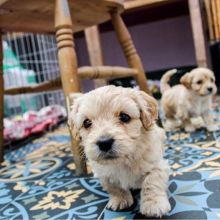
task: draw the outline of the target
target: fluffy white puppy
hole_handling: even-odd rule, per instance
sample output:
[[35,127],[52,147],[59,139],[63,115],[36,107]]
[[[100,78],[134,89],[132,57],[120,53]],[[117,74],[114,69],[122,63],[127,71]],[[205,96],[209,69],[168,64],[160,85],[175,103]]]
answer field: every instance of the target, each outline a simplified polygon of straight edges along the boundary
[[206,127],[209,131],[213,131],[219,128],[213,124],[212,109],[212,96],[216,93],[217,89],[215,83],[215,77],[212,71],[206,68],[194,68],[191,72],[184,74],[180,80],[181,84],[170,87],[168,83],[169,83],[170,79],[177,71],[176,69],[168,70],[163,76],[161,80],[161,86],[162,98],[161,102],[165,115],[165,121],[164,126],[166,130],[173,130],[181,128],[185,128],[185,130],[190,132],[194,131],[198,128],[202,127]]
[[112,86],[105,86],[80,96],[77,95],[73,103],[72,110],[69,117],[69,124],[75,139],[79,140],[83,148],[96,177],[100,178],[103,188],[107,190],[110,196],[108,207],[114,210],[123,209],[132,205],[133,199],[130,189],[141,188],[141,193],[140,212],[145,215],[150,216],[161,216],[170,210],[170,206],[166,191],[168,178],[168,164],[163,158],[163,152],[164,148],[163,144],[165,137],[164,131],[154,123],[158,115],[156,100],[142,91],[136,91],[132,89]]

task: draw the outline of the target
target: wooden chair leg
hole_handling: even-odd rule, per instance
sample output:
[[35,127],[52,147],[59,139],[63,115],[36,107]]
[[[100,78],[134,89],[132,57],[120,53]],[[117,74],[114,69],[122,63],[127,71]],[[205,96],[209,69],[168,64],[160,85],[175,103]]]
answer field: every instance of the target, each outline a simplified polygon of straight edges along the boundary
[[[55,20],[56,36],[58,51],[58,57],[60,69],[61,78],[64,94],[66,98],[67,109],[69,109],[70,98],[69,94],[80,91],[80,83],[77,74],[77,60],[74,45],[71,16],[69,11],[68,0],[56,0],[55,11]],[[72,137],[72,149],[75,163],[76,167],[76,175],[86,174],[87,170],[86,169],[86,163],[85,159],[81,156],[81,150],[79,145]]]
[[4,154],[4,148],[3,141],[4,143],[3,134],[3,125],[4,109],[4,93],[4,89],[3,72],[3,49],[2,44],[3,46],[2,37],[2,33],[0,29],[0,163],[3,162]]
[[122,48],[128,63],[129,67],[134,68],[138,70],[138,74],[136,78],[136,80],[141,90],[145,91],[145,92],[149,93],[149,91],[147,85],[147,80],[143,66],[140,58],[137,52],[132,40],[129,32],[120,15],[117,11],[113,11],[112,13],[111,11],[111,17],[114,28],[116,32],[117,37]]
[[191,22],[193,38],[195,51],[196,58],[197,64],[200,67],[208,67],[210,66],[210,62],[208,58],[208,49],[206,43],[206,36],[204,32],[204,30],[202,18],[202,12],[199,0],[193,0],[195,1],[188,0],[189,9]]
[[[90,62],[91,65],[94,66],[103,66],[104,64],[102,51],[100,37],[99,31],[97,26],[91,26],[93,27],[86,28],[84,32],[85,32],[85,36],[87,45]],[[95,88],[97,88],[106,85],[106,80],[102,79],[96,79],[95,81],[94,79]]]

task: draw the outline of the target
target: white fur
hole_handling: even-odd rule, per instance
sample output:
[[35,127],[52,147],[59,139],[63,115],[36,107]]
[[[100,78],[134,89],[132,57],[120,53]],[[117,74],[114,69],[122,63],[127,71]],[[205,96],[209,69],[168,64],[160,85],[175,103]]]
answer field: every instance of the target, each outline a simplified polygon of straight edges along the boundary
[[[110,200],[107,206],[114,210],[128,207],[134,202],[129,189],[141,188],[141,213],[150,216],[161,216],[170,210],[170,205],[166,193],[168,177],[168,164],[163,158],[164,147],[163,144],[165,137],[165,132],[154,123],[157,116],[157,104],[155,100],[144,92],[136,91],[132,89],[112,86],[105,86],[76,98],[72,107],[72,111],[69,120],[73,133],[81,142],[80,144],[84,147],[85,153],[94,172],[95,176],[99,178],[103,186],[110,193]],[[100,157],[101,152],[96,143],[102,135],[112,137],[115,141],[113,147],[113,151],[117,158],[113,159],[107,159],[104,157]],[[131,121],[127,123],[122,123],[119,119],[120,112],[124,112],[131,117]],[[83,121],[87,118],[92,121],[92,126],[87,129],[83,127]]]
[[[161,102],[165,115],[166,119],[164,124],[165,130],[173,130],[181,128],[185,128],[186,131],[194,131],[198,128],[202,127],[206,127],[210,131],[219,129],[217,126],[213,125],[213,121],[211,113],[212,109],[212,96],[216,93],[217,89],[215,83],[215,79],[214,75],[212,71],[206,68],[197,68],[186,74],[180,79],[182,84],[171,87],[168,84],[169,81],[172,75],[175,74],[176,70],[171,70],[164,74],[161,80],[161,90],[163,94]],[[208,91],[208,87],[213,89],[211,93]],[[197,82],[201,81],[201,83]]]

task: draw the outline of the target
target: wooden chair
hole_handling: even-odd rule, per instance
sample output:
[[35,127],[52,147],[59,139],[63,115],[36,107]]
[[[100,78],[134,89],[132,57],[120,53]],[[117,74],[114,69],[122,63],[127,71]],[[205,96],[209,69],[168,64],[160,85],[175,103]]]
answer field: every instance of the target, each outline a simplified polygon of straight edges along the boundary
[[[3,94],[11,94],[9,95],[25,93],[47,91],[60,88],[62,81],[62,86],[66,100],[67,109],[69,109],[70,103],[70,94],[76,92],[80,92],[80,79],[85,78],[95,79],[98,78],[121,77],[133,76],[136,80],[141,90],[148,92],[147,81],[142,63],[133,43],[130,35],[120,15],[123,10],[123,5],[121,0],[88,0],[90,1],[82,0],[74,1],[75,6],[80,10],[80,7],[85,7],[90,8],[91,13],[81,15],[85,12],[82,10],[80,16],[95,16],[91,11],[100,4],[100,9],[104,10],[108,17],[104,16],[102,18],[98,15],[93,22],[89,21],[92,19],[87,18],[87,22],[84,26],[79,21],[79,25],[77,27],[77,21],[73,21],[76,26],[73,26],[70,12],[68,2],[67,0],[55,0],[55,29],[57,44],[59,65],[60,67],[61,81],[58,79],[34,86],[19,88],[14,88],[3,91],[3,75],[2,68],[0,68],[0,117],[1,120],[0,125],[0,144],[1,148],[0,152],[1,162],[3,159],[3,99]],[[111,19],[116,34],[122,48],[128,64],[129,68],[106,66],[95,66],[78,68],[76,54],[74,47],[74,41],[73,37],[74,27],[78,30],[104,21],[110,19]],[[76,175],[86,174],[86,161],[80,156],[81,149],[79,144],[76,140],[72,139],[72,149],[76,166]],[[7,25],[9,25],[9,30],[30,31],[29,24],[22,24],[25,30],[19,27],[10,26],[10,19],[8,19],[8,24],[0,21],[0,29],[7,29]],[[38,28],[40,28],[40,24],[36,23],[32,23],[32,28],[34,32],[38,32]],[[39,0],[32,4],[45,4],[46,0]],[[2,65],[2,47],[1,49],[0,57],[1,67]],[[19,13],[15,14],[13,18],[14,20]],[[28,0],[21,0],[27,4]],[[39,27],[34,27],[34,24],[39,25]],[[21,1],[18,3],[24,7]],[[0,2],[0,9],[1,7],[1,0]]]

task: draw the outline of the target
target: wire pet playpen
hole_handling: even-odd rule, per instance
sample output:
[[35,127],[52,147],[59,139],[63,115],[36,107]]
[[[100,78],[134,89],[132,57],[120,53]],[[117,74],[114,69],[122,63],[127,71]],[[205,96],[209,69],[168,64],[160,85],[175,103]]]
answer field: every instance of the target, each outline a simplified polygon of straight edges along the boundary
[[[59,70],[57,56],[57,51],[55,37],[51,35],[29,34],[8,33],[3,36],[3,68],[5,89],[15,87],[22,87],[39,83],[57,78],[59,75]],[[65,99],[60,89],[56,91],[31,94],[18,95],[12,96],[6,95],[4,102],[4,116],[7,117],[23,113],[30,110],[34,110],[37,111],[43,107],[49,105],[59,104],[63,106]]]
[[[59,77],[59,70],[55,37],[50,35],[10,33],[8,33],[3,36],[3,68],[4,84],[5,90],[13,88],[27,87],[55,79]],[[25,139],[32,134],[38,133],[43,131],[50,126],[56,125],[61,119],[65,118],[66,114],[65,109],[63,108],[65,100],[62,90],[54,90],[56,91],[45,92],[14,95],[4,95],[4,136],[5,144],[11,146],[11,142],[23,139]]]

